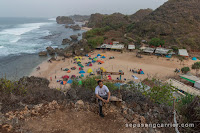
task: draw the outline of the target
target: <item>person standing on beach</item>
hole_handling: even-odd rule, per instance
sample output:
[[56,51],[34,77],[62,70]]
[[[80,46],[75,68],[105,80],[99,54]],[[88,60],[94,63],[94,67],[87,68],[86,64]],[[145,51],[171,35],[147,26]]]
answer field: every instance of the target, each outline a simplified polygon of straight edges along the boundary
[[103,83],[100,79],[97,83],[98,83],[98,85],[95,89],[95,94],[98,99],[99,107],[99,115],[102,117],[104,117],[102,110],[103,101],[104,103],[108,103],[110,98],[110,92],[107,86],[103,85]]

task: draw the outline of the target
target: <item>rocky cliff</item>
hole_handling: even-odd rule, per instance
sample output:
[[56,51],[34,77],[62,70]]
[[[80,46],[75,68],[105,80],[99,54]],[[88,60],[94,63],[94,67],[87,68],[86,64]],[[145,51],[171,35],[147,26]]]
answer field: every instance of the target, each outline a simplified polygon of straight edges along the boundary
[[70,17],[64,16],[58,16],[56,19],[57,23],[60,24],[74,24],[75,23]]

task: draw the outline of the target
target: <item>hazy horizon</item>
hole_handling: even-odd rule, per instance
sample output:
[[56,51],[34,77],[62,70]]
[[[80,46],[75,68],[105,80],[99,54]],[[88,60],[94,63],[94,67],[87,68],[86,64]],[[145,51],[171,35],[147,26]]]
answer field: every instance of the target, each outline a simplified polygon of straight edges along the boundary
[[72,1],[68,0],[14,0],[16,1],[10,0],[0,0],[0,17],[50,17],[63,16],[67,16],[76,14],[83,15],[89,15],[94,13],[111,14],[115,12],[119,12],[125,14],[132,14],[139,10],[140,9],[145,9],[150,8],[154,10],[168,0],[147,0],[149,1],[143,0],[123,0],[125,1],[117,0],[108,0],[110,1],[102,0],[83,0],[85,1],[75,0]]

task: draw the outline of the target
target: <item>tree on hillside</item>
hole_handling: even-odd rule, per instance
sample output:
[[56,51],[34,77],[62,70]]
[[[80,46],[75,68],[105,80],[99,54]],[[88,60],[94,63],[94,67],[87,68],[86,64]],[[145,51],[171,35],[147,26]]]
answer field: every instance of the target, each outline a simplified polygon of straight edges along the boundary
[[190,71],[190,68],[188,67],[183,67],[181,70],[181,72],[185,74]]
[[152,38],[150,42],[149,43],[150,46],[155,46],[156,47],[163,46],[165,44],[164,40],[162,40],[158,38]]
[[196,71],[196,76],[200,68],[200,62],[196,62],[192,65],[192,69],[195,69]]

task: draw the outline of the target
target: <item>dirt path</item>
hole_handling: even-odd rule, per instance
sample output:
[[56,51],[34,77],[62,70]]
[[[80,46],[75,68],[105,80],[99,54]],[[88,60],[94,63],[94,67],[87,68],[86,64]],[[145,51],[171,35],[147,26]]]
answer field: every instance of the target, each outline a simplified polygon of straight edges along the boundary
[[107,116],[103,118],[100,117],[96,114],[92,112],[86,111],[79,111],[79,112],[71,110],[66,110],[62,111],[58,110],[57,111],[48,115],[43,118],[37,117],[29,120],[25,122],[25,124],[23,128],[27,130],[28,128],[31,132],[38,133],[105,133],[103,132],[112,133],[132,133],[132,132],[136,133],[140,133],[142,129],[135,129],[128,127],[128,128],[125,126],[126,122],[123,117],[118,114],[107,114]]

